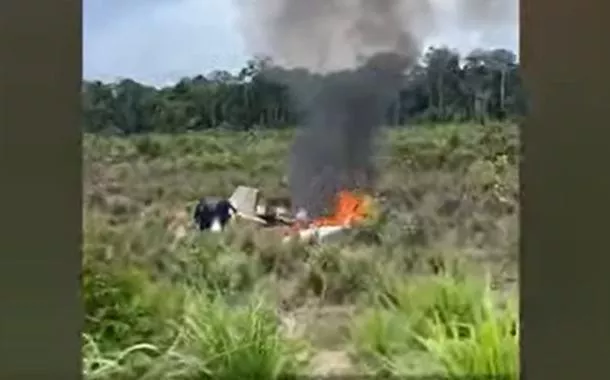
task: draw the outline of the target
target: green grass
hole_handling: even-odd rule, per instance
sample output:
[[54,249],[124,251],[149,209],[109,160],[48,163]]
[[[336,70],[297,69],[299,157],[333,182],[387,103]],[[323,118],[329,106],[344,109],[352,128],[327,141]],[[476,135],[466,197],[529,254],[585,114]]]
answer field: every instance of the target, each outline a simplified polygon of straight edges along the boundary
[[298,373],[307,354],[307,346],[304,342],[283,337],[274,310],[259,301],[245,304],[231,304],[221,299],[211,299],[209,294],[185,290],[186,295],[181,313],[175,319],[166,321],[174,335],[172,341],[163,342],[157,337],[149,337],[153,343],[124,344],[125,348],[104,348],[99,345],[108,341],[103,338],[85,333],[84,356],[84,376],[90,379],[123,378],[212,379],[236,379],[240,378],[273,379],[286,379]]
[[224,234],[199,233],[190,228],[192,206],[203,195],[228,196],[237,185],[256,186],[269,196],[289,196],[285,181],[287,155],[292,131],[236,132],[219,131],[175,136],[151,135],[125,138],[84,136],[84,239],[83,284],[87,315],[83,343],[85,379],[153,379],[260,378],[287,379],[297,375],[345,367],[345,363],[319,362],[325,352],[349,352],[351,372],[358,373],[461,376],[465,374],[518,376],[518,329],[514,283],[518,261],[518,135],[515,125],[455,125],[386,130],[379,142],[377,190],[385,207],[380,218],[336,242],[322,246],[280,243],[275,233],[238,221]]
[[515,299],[511,298],[507,305],[500,305],[490,290],[489,285],[470,277],[460,278],[454,276],[440,275],[412,280],[397,279],[388,287],[381,287],[380,299],[359,318],[352,328],[352,338],[356,352],[367,358],[366,364],[374,373],[398,376],[437,373],[445,378],[463,378],[469,376],[497,376],[516,379],[518,374],[518,314],[514,308]]

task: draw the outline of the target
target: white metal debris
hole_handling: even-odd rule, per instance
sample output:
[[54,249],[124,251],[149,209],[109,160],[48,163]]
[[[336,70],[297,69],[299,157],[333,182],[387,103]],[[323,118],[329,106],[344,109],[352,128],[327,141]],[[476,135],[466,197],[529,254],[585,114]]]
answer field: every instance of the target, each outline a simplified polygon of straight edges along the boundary
[[259,204],[259,190],[255,188],[243,186],[238,186],[229,199],[229,201],[238,212],[239,214],[243,214],[247,215],[252,216],[256,215],[257,207]]
[[[349,226],[321,226],[317,227],[312,227],[304,229],[298,231],[298,239],[305,241],[313,241],[318,242],[327,241],[334,237],[339,237],[343,233],[351,229]],[[284,239],[284,243],[290,241],[292,237],[290,235]]]

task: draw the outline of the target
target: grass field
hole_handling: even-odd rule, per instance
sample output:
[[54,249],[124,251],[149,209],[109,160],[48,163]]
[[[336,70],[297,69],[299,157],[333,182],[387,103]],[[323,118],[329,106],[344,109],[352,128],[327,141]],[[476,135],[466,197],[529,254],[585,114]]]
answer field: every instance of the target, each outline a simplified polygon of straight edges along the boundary
[[223,234],[201,233],[190,228],[192,206],[203,195],[230,195],[236,185],[258,186],[266,195],[288,196],[285,185],[286,159],[292,131],[239,132],[220,131],[174,136],[151,135],[125,138],[92,136],[84,137],[84,263],[83,282],[87,316],[84,334],[84,372],[86,379],[290,379],[298,375],[373,374],[378,376],[442,374],[450,378],[471,375],[501,375],[518,378],[518,173],[519,145],[517,127],[510,125],[447,125],[387,130],[379,142],[379,191],[385,209],[381,218],[356,230],[343,240],[324,245],[280,244],[275,234],[238,221]]

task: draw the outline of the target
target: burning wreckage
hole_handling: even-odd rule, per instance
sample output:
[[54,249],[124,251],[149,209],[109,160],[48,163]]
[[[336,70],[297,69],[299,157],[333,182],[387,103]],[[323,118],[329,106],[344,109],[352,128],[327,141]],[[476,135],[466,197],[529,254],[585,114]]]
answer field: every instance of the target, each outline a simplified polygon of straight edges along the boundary
[[311,242],[319,242],[357,226],[374,217],[375,203],[372,197],[367,195],[362,195],[352,191],[340,191],[337,195],[334,209],[329,215],[316,218],[308,218],[306,210],[300,209],[293,215],[289,210],[289,206],[285,204],[279,205],[272,201],[266,203],[258,189],[239,185],[229,199],[219,199],[205,198],[200,200],[195,209],[194,219],[199,229],[220,232],[235,218],[239,218],[257,223],[262,227],[268,227],[277,228],[279,233],[285,237],[285,241],[295,238]]
[[261,202],[258,190],[246,187],[238,187],[230,198],[217,201],[202,200],[195,211],[195,218],[201,229],[221,230],[233,217],[237,216],[258,222],[262,225],[278,225],[287,238],[295,237],[307,240],[322,240],[359,225],[375,214],[373,198],[362,194],[371,194],[374,187],[375,172],[373,162],[374,140],[390,105],[394,102],[401,85],[404,71],[413,63],[412,55],[389,52],[375,54],[356,68],[324,73],[309,72],[301,70],[276,68],[267,70],[266,74],[271,80],[287,85],[297,106],[302,112],[302,126],[293,143],[289,158],[289,189],[291,196],[290,205],[286,207],[275,207]]

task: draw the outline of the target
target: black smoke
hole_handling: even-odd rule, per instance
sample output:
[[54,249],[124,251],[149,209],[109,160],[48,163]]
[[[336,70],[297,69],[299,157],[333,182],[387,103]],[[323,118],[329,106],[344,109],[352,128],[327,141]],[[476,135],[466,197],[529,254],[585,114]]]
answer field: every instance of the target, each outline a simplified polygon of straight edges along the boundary
[[[293,100],[301,112],[301,127],[291,151],[289,181],[295,208],[305,208],[311,216],[317,216],[332,204],[332,200],[338,189],[371,188],[375,182],[374,151],[375,137],[388,107],[401,87],[402,75],[420,57],[422,41],[436,29],[434,3],[430,0],[234,0],[240,15],[240,24],[247,47],[252,53],[270,57],[277,66],[266,73],[267,77],[290,87]],[[500,13],[497,6],[488,6],[489,2],[508,4],[512,0],[456,0],[458,16],[462,22],[490,18],[487,13]]]
[[307,209],[309,216],[320,216],[330,207],[338,190],[371,190],[374,184],[375,173],[374,162],[375,137],[389,106],[393,101],[402,84],[403,73],[413,62],[413,58],[395,53],[379,53],[366,60],[359,68],[323,74],[317,74],[303,69],[287,70],[276,68],[267,73],[269,78],[287,85],[292,91],[294,101],[302,116],[302,125],[295,139],[290,154],[289,184],[294,207]]

